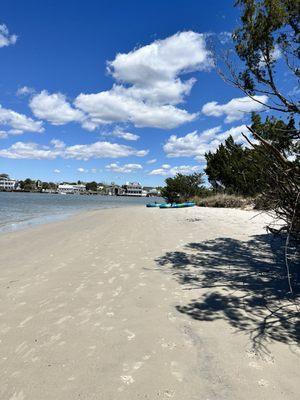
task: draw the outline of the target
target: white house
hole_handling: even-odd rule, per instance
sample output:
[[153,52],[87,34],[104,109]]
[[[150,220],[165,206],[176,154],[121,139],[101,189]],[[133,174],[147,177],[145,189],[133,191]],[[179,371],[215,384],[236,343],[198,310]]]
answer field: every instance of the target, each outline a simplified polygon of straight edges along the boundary
[[16,190],[18,186],[18,181],[16,180],[4,177],[0,177],[0,190],[6,190],[10,191],[12,190]]
[[60,184],[57,189],[58,193],[72,194],[76,194],[87,191],[86,190],[86,188],[84,184],[78,184],[74,185],[66,184]]
[[[123,187],[125,190],[124,196],[143,196],[143,192],[142,187],[139,183],[135,182],[131,183],[127,182]],[[146,194],[145,195],[146,197]]]

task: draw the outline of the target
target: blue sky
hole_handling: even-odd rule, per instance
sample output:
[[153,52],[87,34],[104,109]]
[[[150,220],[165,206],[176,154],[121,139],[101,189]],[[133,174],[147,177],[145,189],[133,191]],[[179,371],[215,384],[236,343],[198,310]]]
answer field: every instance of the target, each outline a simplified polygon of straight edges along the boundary
[[209,44],[211,38],[216,39],[220,47],[228,45],[229,34],[238,24],[238,11],[229,0],[204,2],[198,1],[101,1],[91,0],[81,1],[17,0],[13,2],[1,0],[0,16],[0,170],[20,179],[28,177],[54,181],[73,180],[116,182],[139,181],[146,185],[161,185],[165,178],[179,172],[201,171],[205,165],[204,151],[213,150],[231,133],[237,138],[249,120],[250,111],[260,110],[258,103],[243,98],[241,92],[224,83],[214,69]]

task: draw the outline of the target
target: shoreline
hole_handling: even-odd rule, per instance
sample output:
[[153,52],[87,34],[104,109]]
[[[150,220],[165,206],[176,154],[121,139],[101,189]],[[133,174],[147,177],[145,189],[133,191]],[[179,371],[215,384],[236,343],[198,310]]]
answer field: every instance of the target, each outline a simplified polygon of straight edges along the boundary
[[[1,306],[0,343],[1,358],[0,397],[4,400],[71,400],[78,398],[89,400],[131,400],[150,399],[198,400],[199,396],[213,400],[248,400],[250,391],[256,400],[297,400],[299,391],[298,366],[300,350],[294,340],[292,329],[277,324],[274,331],[271,324],[260,338],[259,346],[255,347],[255,333],[270,309],[274,309],[276,302],[266,304],[266,308],[262,307],[260,285],[268,276],[265,272],[277,268],[270,249],[270,237],[263,228],[269,217],[255,212],[232,209],[191,208],[168,210],[149,209],[138,206],[117,209],[104,209],[85,211],[67,219],[0,235],[0,288]],[[266,301],[273,301],[268,291],[265,297]],[[273,278],[265,286],[269,291]]]
[[4,196],[0,196],[0,209],[4,219],[0,225],[0,235],[7,233],[25,229],[44,224],[67,219],[82,212],[96,210],[120,208],[138,205],[142,206],[149,202],[149,198],[133,198],[127,197],[126,199],[118,197],[110,196],[101,196],[96,199],[95,196],[81,196],[77,195],[59,196],[54,197],[50,194],[40,193],[21,193],[17,195],[8,192]]

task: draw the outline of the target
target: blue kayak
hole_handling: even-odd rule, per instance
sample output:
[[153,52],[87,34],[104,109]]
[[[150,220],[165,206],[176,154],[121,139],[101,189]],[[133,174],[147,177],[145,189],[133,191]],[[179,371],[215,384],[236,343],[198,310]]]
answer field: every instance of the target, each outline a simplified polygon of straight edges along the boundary
[[159,205],[159,208],[179,208],[192,207],[196,205],[195,202],[186,202],[182,203],[167,203]]
[[160,205],[164,204],[162,203],[149,203],[145,205],[147,206],[146,207],[150,208],[159,207],[160,207]]

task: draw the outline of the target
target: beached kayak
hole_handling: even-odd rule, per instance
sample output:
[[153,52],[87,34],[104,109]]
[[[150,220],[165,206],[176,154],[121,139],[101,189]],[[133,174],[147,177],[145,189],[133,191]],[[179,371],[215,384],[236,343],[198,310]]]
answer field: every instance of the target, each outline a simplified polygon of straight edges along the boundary
[[159,205],[159,208],[180,208],[191,207],[195,206],[195,203],[193,202],[185,202],[183,203],[167,203]]
[[150,208],[155,207],[161,207],[159,206],[165,203],[148,203],[147,205],[146,203],[146,207]]

